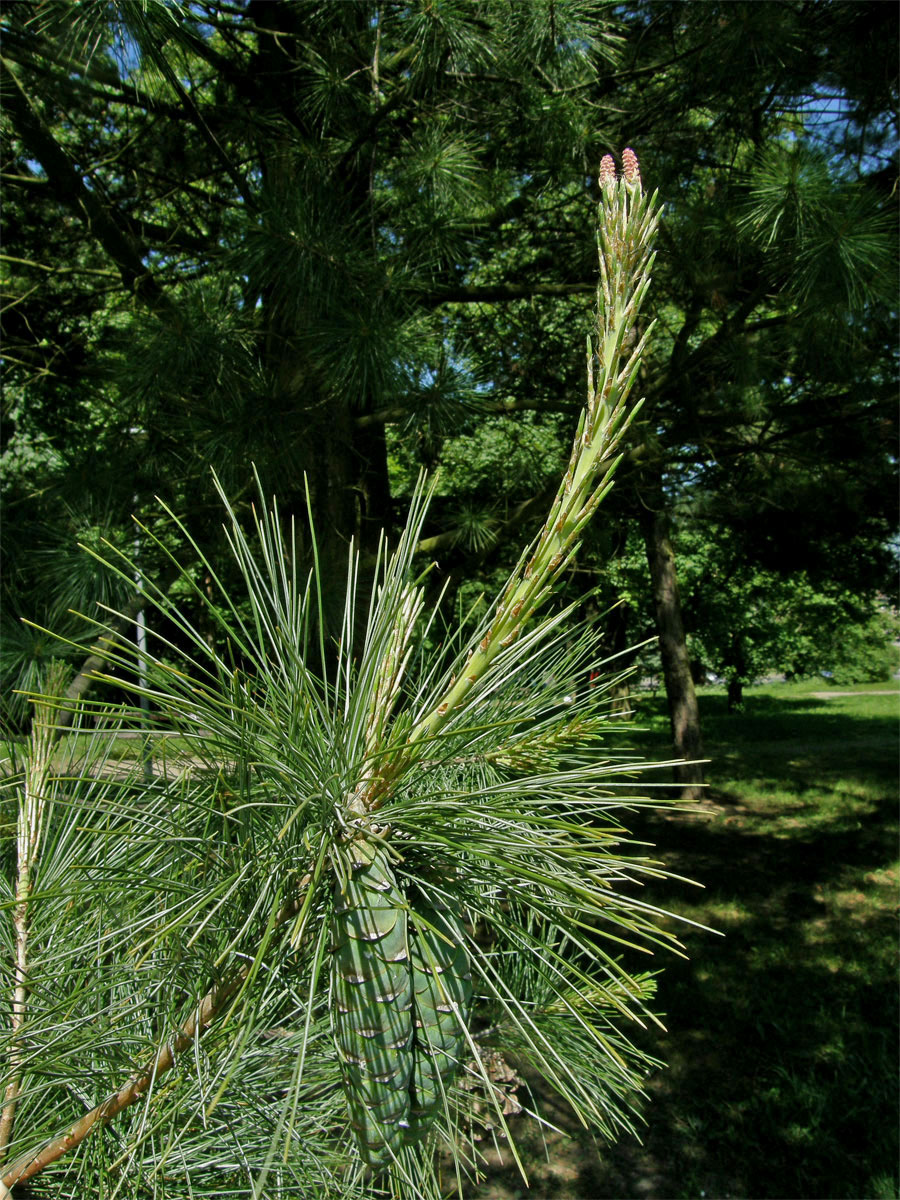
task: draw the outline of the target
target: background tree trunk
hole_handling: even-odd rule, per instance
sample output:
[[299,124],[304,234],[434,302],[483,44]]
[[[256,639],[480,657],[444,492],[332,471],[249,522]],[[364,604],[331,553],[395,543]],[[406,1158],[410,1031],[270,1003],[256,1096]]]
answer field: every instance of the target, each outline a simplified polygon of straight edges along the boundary
[[[315,536],[327,636],[338,636],[341,627],[351,538],[359,545],[361,520],[360,466],[353,448],[354,433],[349,404],[344,396],[329,394],[327,382],[304,346],[304,331],[320,317],[315,295],[300,304],[283,293],[283,284],[268,286],[262,297],[265,360],[274,391],[267,401],[274,411],[282,413],[285,432],[283,459],[267,482],[279,497],[283,512],[295,516],[298,531],[306,529],[307,490],[315,524]],[[289,203],[302,170],[296,132],[313,139],[316,130],[305,128],[296,93],[304,81],[295,64],[301,32],[300,12],[287,4],[255,1],[246,10],[255,27],[257,43],[256,72],[266,83],[266,99],[277,136],[262,136],[258,149],[264,185],[270,204],[273,199]],[[344,192],[353,185],[350,171],[342,181]],[[303,551],[311,559],[311,546],[302,538]]]
[[[309,330],[323,319],[322,301],[313,294],[301,302],[284,294],[283,283],[263,295],[266,364],[275,389],[269,406],[284,413],[285,463],[289,463],[289,477],[271,480],[285,513],[293,512],[300,530],[306,525],[306,487],[313,512],[327,633],[335,637],[341,629],[351,538],[365,563],[374,556],[382,529],[390,526],[391,501],[384,425],[357,428],[353,406],[342,390],[330,386],[327,372],[309,351]],[[291,204],[303,171],[304,145],[315,143],[320,131],[306,122],[302,100],[304,87],[315,83],[296,65],[302,60],[303,14],[295,5],[254,0],[246,10],[254,25],[257,46],[255,74],[265,81],[265,102],[271,111],[271,129],[280,131],[276,137],[265,128],[258,149],[266,195]],[[336,213],[346,215],[348,225],[372,209],[370,160],[355,154],[332,182]],[[359,72],[357,83],[363,92],[371,86],[367,73]],[[368,21],[367,9],[360,7],[356,19],[363,31]],[[366,586],[359,589],[360,604],[368,604]]]
[[743,706],[743,680],[738,676],[728,678],[727,691],[727,695],[728,713],[734,713],[740,711]]
[[741,711],[743,704],[743,686],[750,676],[750,670],[743,637],[740,633],[736,631],[731,638],[728,655],[724,664],[727,681],[727,694],[728,712],[732,714]]
[[697,759],[702,758],[702,741],[698,706],[685,639],[674,553],[670,537],[667,517],[660,488],[655,494],[653,509],[644,508],[640,519],[651,577],[658,636],[675,754],[685,762],[673,770],[674,781],[682,786],[682,799],[695,800],[702,796],[703,769]]

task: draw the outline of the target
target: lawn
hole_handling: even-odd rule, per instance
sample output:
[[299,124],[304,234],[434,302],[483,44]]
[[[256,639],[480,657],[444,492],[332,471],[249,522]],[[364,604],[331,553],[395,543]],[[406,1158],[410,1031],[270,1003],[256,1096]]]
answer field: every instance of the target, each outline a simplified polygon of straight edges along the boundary
[[[711,689],[700,696],[711,786],[702,814],[649,813],[631,821],[635,835],[652,842],[670,870],[703,883],[703,891],[671,880],[654,886],[649,899],[720,932],[720,936],[687,926],[680,935],[690,958],[667,962],[658,998],[668,1033],[651,1032],[646,1045],[670,1065],[649,1079],[643,1136],[599,1149],[548,1100],[544,1111],[571,1135],[548,1134],[546,1154],[539,1133],[521,1124],[530,1152],[531,1192],[525,1192],[514,1171],[498,1164],[474,1195],[480,1200],[716,1197],[891,1198],[898,1196],[898,722],[900,691],[880,696],[881,688],[841,690],[822,682],[751,689],[742,714],[727,715],[724,694]],[[656,755],[666,753],[664,703],[658,698],[640,704],[641,744]]]

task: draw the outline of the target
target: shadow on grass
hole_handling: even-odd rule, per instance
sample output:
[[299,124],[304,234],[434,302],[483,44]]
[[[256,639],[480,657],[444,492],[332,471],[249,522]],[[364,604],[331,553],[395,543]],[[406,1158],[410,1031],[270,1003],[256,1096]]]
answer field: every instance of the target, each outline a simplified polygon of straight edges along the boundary
[[[550,1164],[540,1164],[541,1144],[533,1138],[532,1191],[526,1193],[511,1170],[499,1171],[477,1195],[484,1200],[527,1196],[563,1200],[702,1197],[896,1198],[898,1146],[896,719],[829,713],[804,697],[739,718],[745,736],[729,738],[727,756],[714,754],[710,811],[698,816],[646,812],[631,819],[634,836],[655,844],[669,870],[704,883],[704,891],[665,880],[643,890],[640,897],[717,928],[725,937],[681,926],[689,960],[668,959],[657,999],[669,1032],[641,1037],[648,1051],[668,1062],[668,1069],[650,1079],[643,1145],[630,1138],[600,1150],[551,1102],[547,1111],[572,1137],[551,1139]],[[712,746],[734,719],[711,716],[706,733]],[[799,748],[797,758],[769,749],[769,739]],[[794,766],[801,751],[815,766],[811,773]],[[721,791],[714,786],[720,763],[726,772]]]
[[838,829],[815,837],[778,840],[716,825],[654,831],[670,865],[707,885],[703,904],[673,906],[718,926],[725,939],[692,930],[683,937],[691,959],[668,964],[659,994],[670,1033],[658,1046],[670,1069],[654,1083],[647,1151],[666,1166],[664,1196],[865,1197],[877,1194],[879,1178],[892,1179],[897,1167],[896,919],[889,906],[897,885],[885,871],[896,850],[895,813],[885,803],[851,830]]

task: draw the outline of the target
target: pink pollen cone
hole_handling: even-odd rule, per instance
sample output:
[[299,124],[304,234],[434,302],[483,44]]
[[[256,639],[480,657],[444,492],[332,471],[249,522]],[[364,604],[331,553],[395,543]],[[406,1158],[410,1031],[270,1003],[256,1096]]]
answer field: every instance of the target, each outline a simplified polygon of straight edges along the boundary
[[614,186],[616,182],[616,169],[614,160],[611,155],[605,155],[601,160],[599,171],[599,183],[601,188]]
[[641,180],[637,157],[634,151],[627,147],[623,152],[622,157],[624,178],[627,183],[640,185]]

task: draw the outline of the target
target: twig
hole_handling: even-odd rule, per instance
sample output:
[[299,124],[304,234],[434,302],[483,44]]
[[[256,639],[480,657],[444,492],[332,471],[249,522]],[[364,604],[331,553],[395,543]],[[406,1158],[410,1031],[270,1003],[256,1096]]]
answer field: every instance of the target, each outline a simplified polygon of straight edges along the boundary
[[8,1187],[24,1182],[80,1144],[95,1127],[104,1125],[142,1096],[156,1079],[174,1066],[178,1055],[206,1030],[247,977],[251,968],[248,964],[229,980],[213,988],[203,997],[193,1015],[186,1021],[177,1035],[159,1050],[151,1066],[135,1076],[112,1096],[79,1119],[69,1130],[46,1145],[36,1154],[22,1158],[4,1173],[2,1182]]

